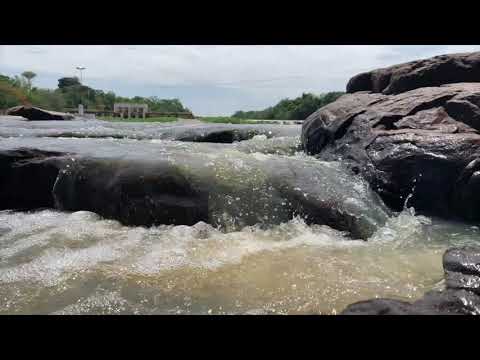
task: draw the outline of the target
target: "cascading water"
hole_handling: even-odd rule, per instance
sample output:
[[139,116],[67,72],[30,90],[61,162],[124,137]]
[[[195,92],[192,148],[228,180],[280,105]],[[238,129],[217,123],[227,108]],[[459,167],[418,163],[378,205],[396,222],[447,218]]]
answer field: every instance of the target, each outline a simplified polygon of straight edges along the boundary
[[[264,134],[232,144],[190,143],[164,139],[155,135],[160,130],[149,125],[136,125],[136,129],[105,129],[105,124],[92,122],[85,132],[86,123],[50,124],[58,133],[65,132],[64,126],[84,136],[61,138],[43,136],[47,126],[21,123],[24,129],[15,134],[11,124],[1,129],[0,150],[27,147],[73,153],[68,163],[71,170],[83,164],[83,158],[98,157],[100,163],[122,161],[127,164],[164,159],[166,164],[196,189],[209,189],[205,220],[188,225],[129,226],[89,211],[60,211],[56,209],[40,209],[29,211],[0,211],[0,314],[335,314],[352,302],[378,297],[412,300],[420,297],[428,290],[438,286],[443,276],[441,257],[447,247],[474,243],[480,239],[480,231],[477,227],[418,215],[408,206],[409,196],[401,213],[391,215],[361,179],[345,175],[339,163],[323,163],[298,151],[298,133],[280,134],[271,138]],[[314,210],[325,203],[336,208],[335,219],[344,222],[336,228],[312,220],[325,219]],[[125,131],[143,134],[141,139],[124,139]],[[117,130],[121,138],[109,137]],[[365,239],[352,235],[352,228]]]

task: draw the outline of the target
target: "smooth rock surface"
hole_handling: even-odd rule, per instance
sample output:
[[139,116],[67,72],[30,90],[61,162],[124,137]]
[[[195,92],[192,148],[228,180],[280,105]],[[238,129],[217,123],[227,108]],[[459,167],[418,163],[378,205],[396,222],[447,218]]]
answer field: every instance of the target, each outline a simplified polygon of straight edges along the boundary
[[[104,217],[118,220],[127,225],[192,224],[203,221],[219,227],[237,228],[258,224],[279,224],[300,215],[307,223],[324,224],[349,233],[355,238],[366,239],[385,223],[390,213],[379,198],[360,177],[351,177],[339,163],[325,163],[312,159],[297,157],[291,158],[258,153],[248,154],[222,144],[206,144],[184,145],[185,149],[171,141],[146,147],[134,140],[122,142],[97,139],[37,139],[40,149],[24,149],[19,151],[29,154],[40,154],[27,159],[19,158],[14,151],[5,151],[0,154],[5,179],[1,188],[5,198],[13,200],[1,204],[0,209],[16,208],[20,204],[27,208],[48,207],[53,203],[56,209],[71,211],[85,210],[95,212]],[[32,143],[33,139],[12,139],[3,143],[8,148],[8,143]],[[42,201],[29,201],[31,192],[35,193]],[[222,153],[216,148],[220,145],[224,147]],[[52,157],[43,156],[53,151]],[[21,175],[23,180],[15,182]]]

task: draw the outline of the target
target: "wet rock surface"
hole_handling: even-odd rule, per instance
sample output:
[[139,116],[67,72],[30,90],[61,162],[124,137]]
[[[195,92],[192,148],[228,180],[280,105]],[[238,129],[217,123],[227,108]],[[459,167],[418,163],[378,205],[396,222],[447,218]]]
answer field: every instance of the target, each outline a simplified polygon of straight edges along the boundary
[[445,272],[445,278],[447,287],[455,289],[465,289],[480,295],[480,248],[465,247],[463,248],[457,248],[449,249],[444,255],[443,260],[443,264]]
[[53,159],[64,154],[58,152],[44,151],[33,149],[19,149],[8,151],[0,151],[0,209],[14,209],[18,210],[48,207],[54,207],[52,192],[53,187],[59,172],[58,167],[53,163]]
[[368,189],[368,184],[359,177],[351,177],[339,163],[321,163],[310,157],[294,156],[299,146],[299,125],[216,125],[192,123],[162,124],[111,123],[102,121],[26,122],[14,120],[0,124],[3,171],[2,195],[5,201],[1,203],[0,209],[35,209],[45,207],[68,211],[93,211],[106,218],[118,220],[126,225],[147,226],[166,224],[181,225],[192,225],[200,221],[224,228],[238,229],[244,226],[279,224],[300,215],[308,224],[324,224],[348,233],[355,238],[366,239],[388,219],[389,211],[375,193]]
[[[313,159],[286,158],[258,154],[254,156],[232,149],[225,154],[219,154],[215,147],[200,145],[189,153],[185,153],[174,144],[158,146],[155,160],[149,158],[140,152],[141,144],[132,143],[130,149],[123,144],[104,146],[101,140],[63,140],[52,141],[48,147],[42,139],[43,149],[21,149],[14,151],[1,151],[0,158],[2,169],[2,196],[1,209],[53,207],[60,210],[73,211],[86,210],[95,212],[104,217],[118,220],[127,225],[192,224],[203,221],[217,226],[235,228],[258,224],[279,224],[300,215],[308,223],[328,225],[336,229],[348,232],[355,238],[366,239],[388,219],[389,211],[361,178],[351,178],[340,164],[319,162]],[[93,156],[88,151],[93,148],[97,155]]]
[[441,290],[433,290],[427,293],[420,299],[412,303],[391,299],[375,299],[358,302],[350,305],[342,312],[342,315],[480,315],[480,293],[479,289],[480,281],[480,248],[468,246],[470,247],[451,248],[446,251],[443,257],[443,265],[445,273],[445,289]]
[[65,113],[51,111],[35,107],[27,106],[17,106],[7,110],[6,115],[16,116],[20,116],[30,121],[45,121],[52,120],[56,121],[63,120],[72,120],[76,117],[74,115]]
[[368,92],[358,92],[344,95],[336,101],[320,109],[307,118],[302,127],[302,143],[306,151],[321,159],[342,161],[354,173],[362,174],[383,199],[388,206],[397,211],[401,210],[408,199],[408,205],[423,213],[473,221],[480,221],[479,176],[480,164],[477,160],[480,156],[480,83],[470,83],[449,84],[432,87],[421,87],[394,95]]

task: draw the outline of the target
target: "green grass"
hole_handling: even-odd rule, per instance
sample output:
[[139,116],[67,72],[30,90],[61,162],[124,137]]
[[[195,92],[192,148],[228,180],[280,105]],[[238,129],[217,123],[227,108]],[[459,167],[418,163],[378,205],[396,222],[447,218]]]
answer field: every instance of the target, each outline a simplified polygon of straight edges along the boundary
[[163,123],[168,122],[173,122],[177,121],[177,117],[148,117],[144,119],[142,118],[132,118],[128,119],[116,117],[102,116],[100,116],[96,119],[115,122],[159,122]]
[[275,122],[262,120],[245,119],[230,117],[203,117],[198,120],[209,123],[219,123],[240,124],[276,124]]

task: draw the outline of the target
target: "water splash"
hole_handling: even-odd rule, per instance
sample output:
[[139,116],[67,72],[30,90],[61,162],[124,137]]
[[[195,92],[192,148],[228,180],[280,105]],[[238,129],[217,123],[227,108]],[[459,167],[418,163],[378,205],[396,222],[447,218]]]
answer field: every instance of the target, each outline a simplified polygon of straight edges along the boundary
[[[332,313],[340,311],[349,303],[377,296],[414,299],[436,285],[442,277],[441,255],[452,239],[459,242],[458,227],[409,213],[405,211],[393,217],[366,242],[351,240],[342,233],[326,226],[308,225],[300,218],[266,228],[256,225],[225,233],[203,222],[192,226],[125,227],[115,221],[105,220],[90,212],[65,213],[54,211],[44,211],[33,213],[15,213],[6,211],[0,213],[3,230],[0,236],[0,296],[3,300],[0,313],[165,313],[214,313]],[[478,230],[470,229],[464,238],[479,237]],[[430,241],[431,237],[438,239],[438,243]]]

